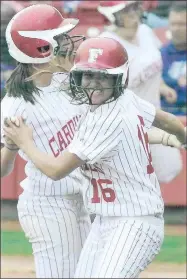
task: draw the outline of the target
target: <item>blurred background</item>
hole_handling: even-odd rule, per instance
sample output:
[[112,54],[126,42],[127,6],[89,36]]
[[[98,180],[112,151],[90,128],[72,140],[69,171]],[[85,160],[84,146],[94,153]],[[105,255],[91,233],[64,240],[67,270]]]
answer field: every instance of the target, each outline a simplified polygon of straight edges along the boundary
[[[175,114],[181,119],[186,127],[186,109],[187,105],[186,96],[187,91],[186,68],[186,24],[182,26],[176,17],[171,22],[169,18],[169,11],[172,3],[177,1],[143,1],[144,12],[142,21],[152,29],[161,42],[161,47],[163,62],[163,78],[166,84],[175,90],[177,95],[176,102],[172,105],[162,98],[161,100],[162,108]],[[167,237],[163,246],[162,252],[157,261],[163,263],[182,264],[186,264],[186,166],[186,152],[181,151],[183,163],[183,169],[179,175],[170,183],[166,184],[161,184],[161,188],[165,204],[165,221],[168,226],[166,230]],[[22,191],[19,185],[20,181],[25,178],[24,169],[25,162],[18,156],[16,160],[16,165],[12,174],[5,178],[1,179],[1,230],[3,242],[1,246],[3,255],[30,255],[31,249],[24,236],[17,222],[17,210],[16,208],[18,196]],[[100,1],[41,1],[44,3],[55,6],[61,12],[64,17],[74,17],[79,19],[81,23],[70,33],[84,35],[87,37],[94,37],[100,34],[109,23],[105,17],[96,10]],[[11,18],[19,11],[25,7],[34,4],[39,3],[39,1],[1,1],[1,100],[5,94],[5,83],[11,72],[15,67],[15,61],[9,56],[5,36],[6,27]],[[169,43],[181,39],[185,39],[184,50],[184,54],[180,60],[177,53],[175,54],[176,62],[168,74],[168,66],[171,55],[170,50],[164,47]],[[179,30],[183,32],[182,37],[177,36]],[[184,278],[181,273],[178,278]],[[6,268],[6,262],[4,257],[3,259]],[[145,277],[149,279],[154,277]],[[179,1],[185,3],[187,1]],[[169,278],[173,278],[171,274]]]

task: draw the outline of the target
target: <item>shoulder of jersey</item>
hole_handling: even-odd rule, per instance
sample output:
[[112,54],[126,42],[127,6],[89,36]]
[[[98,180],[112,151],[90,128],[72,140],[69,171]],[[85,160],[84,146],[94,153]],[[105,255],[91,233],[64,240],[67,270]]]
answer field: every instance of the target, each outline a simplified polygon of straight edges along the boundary
[[127,90],[126,88],[123,95],[121,95],[120,99],[124,101],[126,100],[130,100],[135,94],[133,91],[127,88]]

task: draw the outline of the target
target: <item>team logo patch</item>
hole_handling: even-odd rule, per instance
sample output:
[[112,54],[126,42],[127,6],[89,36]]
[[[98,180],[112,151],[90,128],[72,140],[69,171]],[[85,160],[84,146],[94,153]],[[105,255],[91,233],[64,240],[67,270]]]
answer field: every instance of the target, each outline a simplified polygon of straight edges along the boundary
[[96,62],[98,57],[99,56],[103,54],[103,49],[102,49],[93,48],[89,49],[89,55],[88,62],[91,63]]

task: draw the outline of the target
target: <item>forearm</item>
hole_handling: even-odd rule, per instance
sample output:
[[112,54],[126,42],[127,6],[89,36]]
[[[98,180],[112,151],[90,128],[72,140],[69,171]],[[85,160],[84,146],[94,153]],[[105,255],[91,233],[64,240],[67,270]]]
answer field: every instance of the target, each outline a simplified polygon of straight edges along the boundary
[[1,177],[3,177],[7,176],[13,171],[15,160],[17,154],[17,150],[15,151],[10,150],[5,147],[2,147],[1,150]]
[[55,175],[57,171],[58,173],[58,165],[56,164],[57,158],[56,158],[52,155],[41,151],[35,146],[34,142],[31,142],[31,141],[27,143],[22,147],[20,145],[20,147],[23,151],[39,170],[47,176],[51,178],[51,179],[55,179]]
[[54,180],[59,180],[63,178],[80,166],[84,163],[79,157],[74,154],[67,151],[66,151],[61,155],[56,158],[53,155],[47,154],[39,150],[34,144],[34,142],[30,141],[31,142],[24,143],[24,145],[20,147],[28,157],[34,164],[39,170],[47,176]]
[[183,143],[186,141],[185,136],[184,126],[180,120],[179,119],[179,118],[172,114],[165,112],[161,110],[157,110],[155,119],[152,125],[158,128],[176,136],[181,143]]

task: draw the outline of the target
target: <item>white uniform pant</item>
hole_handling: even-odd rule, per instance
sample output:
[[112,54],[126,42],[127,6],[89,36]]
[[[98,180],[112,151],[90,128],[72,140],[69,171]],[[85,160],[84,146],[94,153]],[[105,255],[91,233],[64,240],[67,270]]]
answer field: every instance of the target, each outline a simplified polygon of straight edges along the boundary
[[123,217],[102,217],[96,216],[91,230],[82,250],[74,278],[137,278],[141,271],[143,271],[159,252],[164,238],[164,220],[155,217],[135,218],[131,217],[127,218]]
[[153,166],[159,182],[164,183],[168,183],[174,179],[182,170],[182,160],[180,152],[178,149],[167,146],[165,146],[158,144],[153,144],[155,145],[150,145],[152,157]]
[[81,250],[90,230],[91,226],[90,217],[86,212],[83,205],[82,200],[79,195],[78,198],[72,195],[72,200],[63,199],[62,197],[48,197],[30,196],[24,192],[19,198],[18,205],[18,213],[20,224],[25,234],[32,246],[35,263],[36,275],[37,278],[73,278]]

